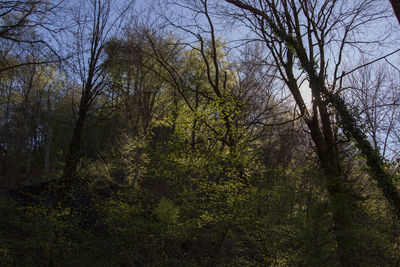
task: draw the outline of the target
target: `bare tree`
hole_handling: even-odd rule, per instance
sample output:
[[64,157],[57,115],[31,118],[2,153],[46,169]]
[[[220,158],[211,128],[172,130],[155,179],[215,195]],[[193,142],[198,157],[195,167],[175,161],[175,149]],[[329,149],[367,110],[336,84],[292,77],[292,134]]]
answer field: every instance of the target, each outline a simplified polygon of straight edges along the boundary
[[[298,1],[290,0],[272,1],[268,0],[258,1],[247,1],[227,0],[225,1],[241,9],[235,16],[245,19],[255,31],[269,49],[270,56],[275,62],[283,79],[294,98],[313,139],[326,179],[335,226],[335,232],[338,245],[338,255],[343,266],[350,266],[357,265],[357,252],[352,250],[353,244],[358,239],[354,236],[353,211],[356,204],[350,193],[351,189],[346,176],[343,172],[340,160],[340,151],[337,145],[340,140],[335,125],[335,118],[329,103],[333,106],[339,115],[340,122],[346,134],[354,138],[359,149],[366,157],[372,175],[376,180],[384,195],[396,210],[400,219],[400,194],[392,182],[390,175],[384,171],[384,163],[368,140],[355,117],[339,94],[341,90],[343,78],[354,70],[344,72],[342,65],[347,47],[360,47],[365,41],[370,45],[375,41],[381,40],[366,41],[358,39],[356,33],[360,35],[367,24],[373,21],[378,21],[388,16],[384,9],[378,7],[376,1],[358,1],[350,4],[345,1]],[[312,96],[311,110],[309,110],[300,89],[302,83],[304,79],[308,82]],[[394,54],[399,50],[388,53]]]
[[[118,117],[120,117],[125,129],[120,135],[124,136],[123,139],[129,139],[128,144],[137,143],[140,148],[131,149],[129,145],[122,148],[123,160],[119,159],[118,165],[121,167],[122,173],[131,176],[130,184],[134,186],[141,176],[144,163],[143,159],[145,151],[142,146],[148,142],[150,136],[149,133],[154,127],[153,121],[164,111],[165,107],[158,103],[161,90],[167,86],[159,63],[156,59],[154,53],[171,53],[171,58],[167,58],[171,65],[171,59],[177,55],[168,49],[170,42],[167,36],[163,36],[161,32],[154,30],[142,25],[131,24],[127,30],[128,34],[123,39],[119,40],[115,39],[109,42],[107,49],[110,53],[107,64],[114,88],[112,92],[121,113]],[[127,177],[121,177],[122,182]],[[130,164],[124,164],[127,160]],[[117,156],[110,160],[115,160]]]
[[400,99],[398,79],[398,72],[383,62],[382,64],[370,65],[352,74],[350,78],[346,83],[348,83],[346,95],[349,99],[353,99],[352,104],[359,112],[359,115],[365,123],[365,130],[370,139],[375,150],[380,152],[378,153],[391,164],[398,157],[400,152],[398,148],[399,126]]
[[[42,172],[41,164],[42,162],[42,148],[46,142],[49,154],[44,159],[45,164],[49,168],[51,143],[51,138],[48,134],[52,127],[52,119],[47,115],[49,110],[45,108],[47,102],[48,107],[54,106],[54,100],[56,93],[60,87],[56,80],[57,73],[55,66],[48,66],[41,64],[31,64],[22,66],[18,68],[3,72],[0,92],[4,99],[0,104],[1,112],[0,145],[8,156],[9,160],[16,157],[20,158],[19,162],[14,161],[14,164],[5,165],[3,178],[16,185],[22,182],[27,182],[39,177]],[[34,63],[40,60],[33,50],[29,60]],[[20,172],[23,166],[25,169],[24,173]]]
[[[230,53],[231,49],[228,41],[223,39],[227,35],[222,28],[221,22],[215,2],[204,0],[196,1],[181,0],[177,1],[160,2],[159,6],[167,7],[161,15],[168,26],[178,31],[182,39],[181,44],[189,52],[190,57],[187,62],[191,61],[196,62],[197,69],[175,70],[164,60],[164,65],[180,84],[180,91],[192,111],[196,113],[199,103],[206,102],[215,104],[218,108],[219,118],[219,127],[213,127],[205,121],[201,121],[211,130],[222,145],[233,149],[240,142],[247,138],[251,142],[261,136],[262,129],[266,126],[266,118],[276,116],[277,114],[272,115],[273,111],[284,99],[278,99],[277,90],[272,93],[276,80],[276,68],[264,62],[262,57],[258,57],[256,49],[248,46],[243,50],[243,54],[247,54],[247,58],[243,57],[235,62]],[[207,80],[206,85],[197,84],[189,79],[184,80],[185,72],[200,72],[203,80]],[[199,120],[195,119],[193,129],[197,127]],[[196,137],[193,130],[192,142],[194,145]],[[238,129],[246,129],[246,136],[242,136],[244,132]],[[262,69],[267,73],[261,73]],[[284,113],[282,108],[280,114]]]
[[[50,63],[53,62],[61,62],[64,57],[62,51],[56,48],[58,37],[60,33],[71,25],[60,19],[61,15],[61,6],[65,0],[46,1],[40,0],[18,0],[14,1],[0,1],[0,40],[2,47],[0,50],[0,72],[26,65]],[[33,50],[42,55],[40,61],[29,61],[27,56]]]
[[74,60],[71,64],[75,74],[79,78],[81,85],[81,96],[78,113],[69,147],[69,151],[66,155],[62,181],[62,194],[66,193],[72,186],[78,182],[77,177],[76,170],[81,158],[82,135],[84,128],[90,109],[95,102],[98,96],[104,93],[108,84],[105,63],[105,49],[108,41],[119,34],[123,23],[134,2],[128,1],[123,3],[115,0],[93,0],[89,1],[77,1],[72,11],[76,26],[73,30],[74,40],[73,47],[75,54]]

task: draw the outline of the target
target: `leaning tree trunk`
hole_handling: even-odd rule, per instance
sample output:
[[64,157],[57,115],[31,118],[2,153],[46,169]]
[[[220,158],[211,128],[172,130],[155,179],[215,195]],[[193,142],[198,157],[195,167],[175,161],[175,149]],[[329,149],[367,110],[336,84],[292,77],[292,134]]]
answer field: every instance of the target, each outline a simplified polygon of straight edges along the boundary
[[391,175],[384,169],[385,164],[378,151],[376,151],[368,140],[367,137],[358,124],[356,118],[349,110],[346,105],[344,100],[339,96],[331,93],[325,88],[324,88],[323,92],[327,99],[335,108],[338,112],[342,126],[347,135],[353,137],[359,150],[360,150],[365,157],[371,175],[377,182],[378,186],[387,200],[395,211],[399,220],[400,218],[400,194],[398,189],[394,183],[393,183]]
[[357,116],[351,113],[344,100],[340,96],[329,91],[326,86],[323,80],[320,79],[316,74],[311,63],[305,60],[304,50],[299,52],[299,57],[302,65],[306,70],[312,82],[311,84],[315,84],[315,89],[325,97],[328,103],[331,103],[338,113],[343,130],[348,136],[354,139],[357,147],[364,156],[365,156],[371,177],[377,182],[379,188],[392,207],[395,211],[398,218],[400,219],[400,192],[393,182],[391,176],[384,168],[385,164],[383,159],[370,143],[366,135],[357,121]]
[[327,185],[327,189],[329,198],[330,208],[332,212],[332,217],[334,225],[334,232],[337,245],[337,254],[341,264],[341,266],[357,266],[359,259],[357,250],[360,241],[356,234],[355,210],[358,208],[356,201],[350,193],[351,185],[348,184],[347,178],[341,169],[339,159],[334,147],[330,146],[324,153],[324,155],[319,154],[319,159],[320,159]]
[[304,48],[293,38],[285,35],[285,41],[294,47],[302,67],[304,68],[308,75],[312,89],[326,98],[326,102],[332,104],[332,105],[338,113],[343,130],[348,136],[354,139],[357,147],[365,157],[371,177],[376,180],[379,188],[392,207],[395,211],[398,218],[400,219],[400,193],[398,189],[394,184],[391,176],[384,168],[385,164],[383,159],[370,143],[366,135],[362,130],[361,126],[358,124],[356,115],[352,114],[345,102],[339,95],[333,93],[328,90],[323,79],[317,75],[314,64],[308,60],[307,55]]
[[[354,198],[350,193],[351,186],[348,182],[342,170],[340,162],[338,149],[336,146],[331,122],[328,115],[327,110],[323,107],[323,103],[319,103],[319,111],[320,117],[319,121],[315,116],[312,120],[305,120],[310,130],[312,138],[316,147],[317,155],[324,173],[325,181],[326,181],[330,208],[334,225],[333,230],[337,244],[337,254],[342,266],[357,266],[357,250],[359,241],[355,234],[356,225],[354,212],[357,207],[357,204]],[[322,132],[319,123],[321,122],[323,131]]]
[[61,183],[59,190],[58,195],[60,201],[64,201],[74,186],[79,183],[77,174],[76,170],[81,158],[81,151],[82,135],[87,115],[89,105],[89,98],[86,90],[85,90],[80,103],[78,118],[75,124],[72,137],[70,143],[68,152],[65,159],[65,163]]
[[310,79],[310,86],[312,90],[313,101],[312,106],[313,113],[311,115],[303,100],[293,72],[293,55],[289,52],[285,69],[287,80],[287,85],[292,94],[309,129],[316,148],[317,155],[324,173],[329,199],[329,203],[333,218],[333,222],[335,226],[333,230],[336,238],[337,246],[337,254],[342,266],[356,266],[357,262],[357,252],[355,249],[360,246],[356,244],[359,240],[355,236],[354,210],[356,203],[350,193],[349,186],[341,167],[339,156],[339,151],[337,147],[333,126],[328,108],[321,98],[321,94],[317,87],[319,84]]
[[[377,181],[378,187],[395,211],[399,220],[400,218],[400,193],[398,189],[394,184],[391,176],[384,168],[385,164],[383,160],[368,140],[365,134],[358,125],[356,117],[349,110],[345,102],[340,96],[329,91],[326,86],[323,77],[318,76],[315,68],[315,64],[308,59],[306,50],[299,40],[295,38],[277,26],[271,18],[266,15],[263,11],[241,1],[233,0],[225,0],[225,1],[245,10],[251,11],[254,15],[262,17],[266,21],[273,31],[286,45],[291,47],[295,50],[301,65],[308,75],[311,83],[315,84],[314,89],[326,98],[327,102],[331,104],[338,112],[343,129],[350,137],[354,138],[357,147],[365,157],[372,178]],[[400,11],[399,4],[399,0],[390,0],[397,15]]]

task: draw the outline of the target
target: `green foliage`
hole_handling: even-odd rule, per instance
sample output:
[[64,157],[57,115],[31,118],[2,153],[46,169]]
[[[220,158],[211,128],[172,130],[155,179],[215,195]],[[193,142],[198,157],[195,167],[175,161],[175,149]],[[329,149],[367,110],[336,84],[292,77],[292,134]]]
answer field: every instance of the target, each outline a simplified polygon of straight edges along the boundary
[[[225,42],[218,39],[214,52],[208,40],[204,40],[204,55],[199,54],[199,46],[184,48],[174,36],[158,34],[141,29],[122,40],[112,40],[107,44],[105,64],[110,80],[110,90],[97,97],[86,122],[78,167],[79,182],[67,199],[60,202],[55,190],[72,133],[71,127],[80,97],[74,90],[57,93],[62,74],[53,67],[37,68],[33,97],[11,87],[17,76],[13,73],[2,73],[0,106],[13,105],[11,124],[1,132],[1,144],[8,148],[7,158],[0,152],[1,173],[16,180],[18,175],[31,179],[32,186],[0,192],[0,266],[340,266],[332,206],[327,189],[327,183],[308,137],[304,136],[301,122],[285,123],[293,117],[281,113],[287,109],[284,99],[279,104],[259,103],[258,94],[271,98],[270,92],[250,92],[264,89],[253,78],[245,89],[237,74],[240,68],[230,61]],[[339,148],[350,191],[342,195],[354,197],[354,206],[346,211],[354,220],[355,228],[343,231],[356,239],[357,259],[361,266],[393,266],[400,256],[399,225],[379,193],[374,190],[365,168],[364,160],[350,144]],[[44,136],[50,128],[53,135],[51,139],[49,186],[40,188],[43,167],[46,141],[34,142]],[[387,166],[398,184],[399,162]],[[215,65],[207,70],[206,61],[211,62],[215,52],[220,76],[216,77]],[[45,94],[49,97],[51,118],[46,115]],[[254,103],[245,98],[247,94],[255,93]],[[296,57],[293,41],[287,48]],[[28,140],[38,147],[29,151]],[[21,75],[29,75],[29,69],[21,69]],[[346,203],[344,196],[337,204]],[[272,111],[280,113],[264,117]],[[270,122],[278,126],[266,126]],[[12,90],[7,94],[8,85]],[[257,110],[265,105],[265,110]]]
[[71,213],[70,208],[48,208],[42,204],[22,205],[12,200],[4,199],[1,204],[2,213],[0,225],[1,225],[1,249],[3,253],[0,260],[1,264],[5,266],[31,266],[59,264],[65,262],[72,252],[71,240],[65,235],[68,230],[71,235],[75,231],[73,221],[66,222],[66,218],[73,220],[75,215]]

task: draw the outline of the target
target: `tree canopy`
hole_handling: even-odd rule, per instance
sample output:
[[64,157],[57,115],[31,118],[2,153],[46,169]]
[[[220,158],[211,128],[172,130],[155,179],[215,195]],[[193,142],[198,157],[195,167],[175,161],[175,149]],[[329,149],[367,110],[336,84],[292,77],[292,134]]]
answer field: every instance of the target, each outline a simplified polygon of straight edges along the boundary
[[140,2],[116,0],[53,1],[0,1],[0,266],[397,266],[400,261],[400,165],[400,88],[398,1],[369,0],[365,1],[325,0],[181,0]]

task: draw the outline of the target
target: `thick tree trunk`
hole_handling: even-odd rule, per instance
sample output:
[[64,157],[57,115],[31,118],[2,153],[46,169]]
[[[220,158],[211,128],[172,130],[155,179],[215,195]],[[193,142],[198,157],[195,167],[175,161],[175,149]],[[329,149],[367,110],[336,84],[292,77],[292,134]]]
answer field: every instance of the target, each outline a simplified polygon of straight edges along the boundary
[[[324,136],[316,123],[314,124],[308,122],[309,128],[311,132],[311,137],[316,145],[318,158],[319,158],[321,166],[324,172],[324,176],[327,184],[327,189],[329,197],[329,203],[331,208],[334,226],[334,232],[337,244],[337,254],[342,266],[357,266],[357,253],[356,249],[358,240],[355,236],[355,231],[354,212],[357,207],[357,205],[350,193],[350,185],[348,185],[347,180],[341,168],[338,152],[333,140],[325,140],[328,134],[324,133],[326,137],[324,139]],[[330,126],[330,131],[333,131]]]
[[330,175],[325,174],[326,180],[327,178],[329,196],[333,219],[334,225],[334,229],[337,245],[337,254],[342,266],[358,266],[360,257],[359,257],[357,248],[359,248],[360,241],[356,235],[356,224],[354,221],[354,211],[357,207],[357,204],[349,193],[344,176],[339,174],[335,175],[330,174]]
[[357,250],[359,241],[355,234],[356,233],[355,212],[357,208],[357,203],[350,193],[351,186],[349,185],[347,180],[341,169],[337,156],[334,151],[330,150],[326,155],[320,155],[321,162],[324,172],[327,184],[327,188],[329,196],[329,200],[333,218],[335,235],[337,244],[337,254],[342,266],[357,266],[359,258]]
[[78,118],[75,124],[71,141],[70,140],[69,150],[66,156],[62,179],[61,184],[61,188],[59,188],[59,197],[60,201],[65,200],[66,195],[68,194],[74,185],[78,182],[77,179],[76,170],[81,158],[81,148],[82,136],[83,130],[87,115],[88,106],[88,102],[84,95],[80,106]]
[[[358,148],[365,157],[372,178],[376,180],[379,188],[394,209],[398,218],[400,219],[400,193],[398,189],[393,183],[391,175],[384,169],[384,163],[382,159],[374,149],[364,133],[359,126],[355,117],[349,110],[343,99],[339,96],[330,92],[326,87],[323,79],[316,74],[315,64],[308,59],[307,53],[304,47],[301,43],[276,25],[271,18],[266,15],[263,11],[241,1],[231,0],[224,0],[242,9],[250,11],[255,15],[264,18],[268,24],[279,37],[288,45],[294,48],[300,61],[301,65],[308,75],[311,82],[317,84],[315,90],[323,95],[333,106],[337,111],[341,119],[342,127],[347,134],[354,139]],[[397,15],[399,10],[399,0],[390,0]]]
[[355,225],[353,221],[353,215],[356,204],[350,193],[345,176],[342,171],[339,156],[339,152],[335,143],[336,141],[331,120],[326,104],[322,102],[318,79],[317,81],[310,78],[310,86],[312,90],[313,102],[313,115],[310,114],[303,100],[290,64],[294,63],[290,60],[292,56],[288,56],[288,64],[285,69],[287,74],[288,80],[287,84],[298,105],[307,125],[310,130],[312,139],[316,146],[317,153],[325,177],[331,210],[335,227],[334,232],[337,244],[337,254],[342,266],[357,266],[357,251],[354,249],[360,246],[357,245],[358,240],[354,236]]
[[393,182],[390,174],[384,170],[384,161],[368,140],[365,134],[358,125],[355,116],[352,115],[342,98],[329,92],[325,87],[324,89],[324,94],[328,100],[335,108],[338,112],[340,117],[342,126],[346,133],[354,139],[358,148],[366,158],[366,160],[371,176],[376,180],[378,185],[384,196],[395,210],[398,219],[400,219],[400,194],[398,189]]
[[339,114],[340,122],[345,133],[354,139],[357,147],[365,157],[372,178],[376,180],[379,188],[382,192],[384,196],[389,202],[396,212],[398,218],[400,219],[400,193],[398,189],[394,184],[391,176],[384,168],[385,164],[382,158],[369,141],[367,137],[358,124],[356,116],[351,113],[343,99],[338,95],[333,93],[328,90],[323,79],[317,75],[313,63],[308,60],[304,47],[300,46],[295,40],[286,36],[287,42],[295,47],[302,66],[306,71],[310,80],[310,86],[319,94],[326,98],[326,102],[331,104]]
[[[299,18],[295,16],[296,25],[292,29],[290,23],[283,25],[278,15],[274,16],[267,12],[252,5],[247,2],[235,0],[224,0],[263,19],[261,26],[261,32],[265,27],[264,22],[275,36],[288,47],[287,59],[282,59],[282,54],[274,57],[277,63],[284,66],[287,76],[286,82],[311,132],[312,138],[316,146],[319,159],[325,174],[335,228],[334,229],[338,246],[337,251],[342,266],[359,266],[356,248],[359,247],[355,229],[356,224],[352,222],[357,204],[349,190],[346,179],[340,167],[338,152],[334,144],[334,137],[327,107],[330,102],[339,114],[342,127],[349,136],[355,139],[358,149],[365,155],[371,175],[377,182],[384,195],[396,210],[400,219],[400,195],[398,190],[391,180],[391,175],[384,170],[384,163],[382,159],[372,146],[358,124],[355,117],[349,110],[341,97],[330,92],[325,84],[325,61],[321,58],[321,70],[317,71],[314,60],[314,55],[302,42],[304,36],[300,32]],[[293,74],[293,56],[292,49],[296,52],[294,56],[298,58],[302,68],[307,74],[315,103],[312,117],[306,108]],[[276,11],[275,1],[266,1],[268,7]],[[324,42],[320,41],[320,57],[324,55],[323,47]],[[395,11],[399,0],[392,0],[392,4]],[[286,16],[294,16],[289,11]],[[296,14],[301,11],[296,10],[292,13]],[[313,46],[312,39],[308,45]],[[272,40],[267,40],[267,45]],[[269,49],[274,54],[274,49]],[[326,101],[322,102],[323,97]]]

